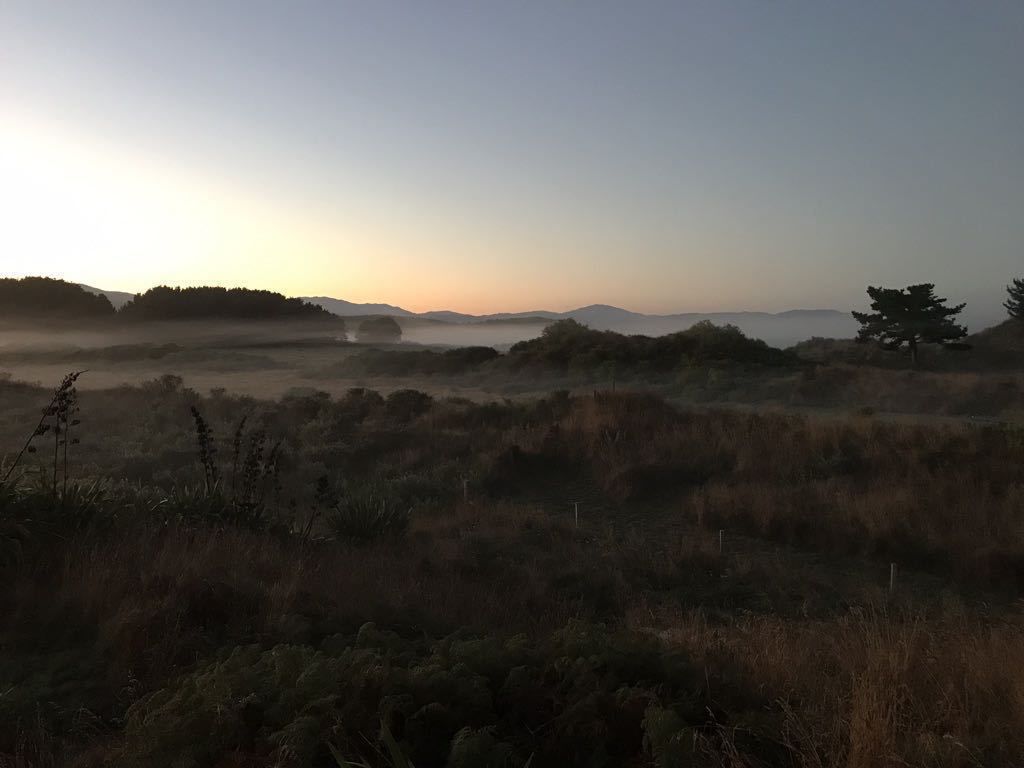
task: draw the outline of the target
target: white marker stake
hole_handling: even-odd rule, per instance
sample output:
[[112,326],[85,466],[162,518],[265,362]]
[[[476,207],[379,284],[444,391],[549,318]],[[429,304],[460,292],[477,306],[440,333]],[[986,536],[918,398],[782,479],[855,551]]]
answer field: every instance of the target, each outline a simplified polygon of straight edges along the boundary
[[894,563],[890,563],[890,574],[889,589],[890,593],[894,592],[895,588],[896,577],[897,569],[896,563],[892,562]]
[[463,491],[464,501],[468,501],[468,479],[464,478],[462,482],[463,487]]
[[579,501],[573,502],[574,508],[574,513],[575,527],[578,528],[579,526]]
[[724,551],[724,529],[719,529],[719,551],[721,555]]

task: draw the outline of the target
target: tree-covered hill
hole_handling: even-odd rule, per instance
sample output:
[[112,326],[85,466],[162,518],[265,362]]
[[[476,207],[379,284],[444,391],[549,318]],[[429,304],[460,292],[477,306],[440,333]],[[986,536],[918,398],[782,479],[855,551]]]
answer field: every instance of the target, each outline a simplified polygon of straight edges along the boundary
[[342,326],[344,321],[321,307],[296,298],[288,298],[277,292],[241,288],[201,287],[174,288],[163,286],[156,287],[136,296],[117,310],[106,296],[87,290],[80,285],[62,280],[44,277],[27,277],[22,279],[0,278],[0,320],[16,323],[20,321],[65,323],[101,320],[109,320],[122,325],[143,321],[202,320],[328,320]]
[[160,286],[151,289],[137,296],[122,307],[118,314],[125,320],[177,320],[238,319],[254,320],[265,319],[330,319],[335,317],[322,308],[295,298],[287,298],[279,293],[263,290],[253,290],[241,288],[201,287],[175,288]]
[[0,278],[0,320],[62,321],[114,317],[114,308],[106,297],[97,295],[84,290],[78,285],[61,280],[43,277],[26,277],[21,279],[11,278]]

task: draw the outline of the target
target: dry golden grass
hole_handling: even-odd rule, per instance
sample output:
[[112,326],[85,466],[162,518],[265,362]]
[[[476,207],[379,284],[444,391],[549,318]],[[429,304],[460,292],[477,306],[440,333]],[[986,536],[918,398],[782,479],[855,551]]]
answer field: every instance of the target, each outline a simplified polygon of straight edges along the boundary
[[[403,539],[356,545],[232,527],[121,518],[114,528],[50,540],[13,569],[0,602],[0,636],[11,659],[30,664],[72,664],[77,688],[43,686],[47,696],[88,709],[103,726],[72,735],[84,765],[98,765],[123,746],[114,724],[132,702],[230,648],[247,644],[315,646],[328,636],[354,634],[367,620],[411,636],[440,637],[459,630],[492,637],[546,638],[573,618],[657,636],[698,665],[710,722],[694,735],[707,765],[755,765],[743,734],[767,734],[790,766],[1013,766],[1024,763],[1024,627],[1015,598],[1024,582],[1024,445],[1018,432],[969,426],[890,423],[868,418],[833,420],[728,411],[678,411],[652,396],[621,394],[556,399],[534,406],[434,402],[425,413],[397,423],[382,400],[362,422],[352,422],[353,403],[298,401],[276,405],[311,448],[358,445],[368,460],[416,472],[458,455],[473,478],[469,501],[448,499],[417,510]],[[57,764],[62,735],[22,721],[0,755],[4,767]],[[564,507],[528,499],[570,480],[600,495],[603,506],[576,528]],[[891,560],[900,563],[899,589],[887,595],[884,575]],[[730,546],[719,552],[718,529],[726,529]],[[18,680],[21,687],[48,677],[41,673]]]
[[[740,669],[741,678],[772,697],[785,717],[781,734],[800,766],[953,766],[1014,765],[1024,756],[1024,689],[1022,627],[1018,621],[993,626],[950,618],[928,620],[910,615],[891,615],[882,609],[860,611],[829,621],[786,621],[771,617],[746,617],[726,625],[713,624],[699,611],[680,615],[657,633],[674,645],[706,661],[710,668]],[[644,617],[635,616],[637,629],[650,628]],[[709,679],[712,697],[717,680]]]

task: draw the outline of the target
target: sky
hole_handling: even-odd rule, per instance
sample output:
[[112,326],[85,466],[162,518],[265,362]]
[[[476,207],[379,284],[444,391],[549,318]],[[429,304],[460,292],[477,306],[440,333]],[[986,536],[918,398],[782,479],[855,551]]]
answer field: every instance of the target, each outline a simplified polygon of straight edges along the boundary
[[520,311],[607,303],[647,312],[861,307],[866,285],[935,282],[939,293],[969,304],[969,318],[998,317],[1005,286],[1024,266],[1024,2],[714,0],[707,2],[569,2],[229,1],[1,0],[0,13],[0,274],[48,274],[113,290],[138,291],[157,284],[242,286],[399,305],[413,310]]

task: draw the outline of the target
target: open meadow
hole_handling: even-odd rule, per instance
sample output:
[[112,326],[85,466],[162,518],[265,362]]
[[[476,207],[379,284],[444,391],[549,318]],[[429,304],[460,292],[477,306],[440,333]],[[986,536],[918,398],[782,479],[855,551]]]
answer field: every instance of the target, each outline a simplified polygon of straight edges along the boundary
[[[453,357],[444,350],[218,334],[109,345],[22,347],[1,358],[12,375],[0,382],[0,765],[75,766],[1006,766],[1024,761],[1024,433],[1016,421],[1020,374],[888,370],[763,359],[754,366],[698,363],[686,370]],[[58,392],[22,380],[90,369]]]

